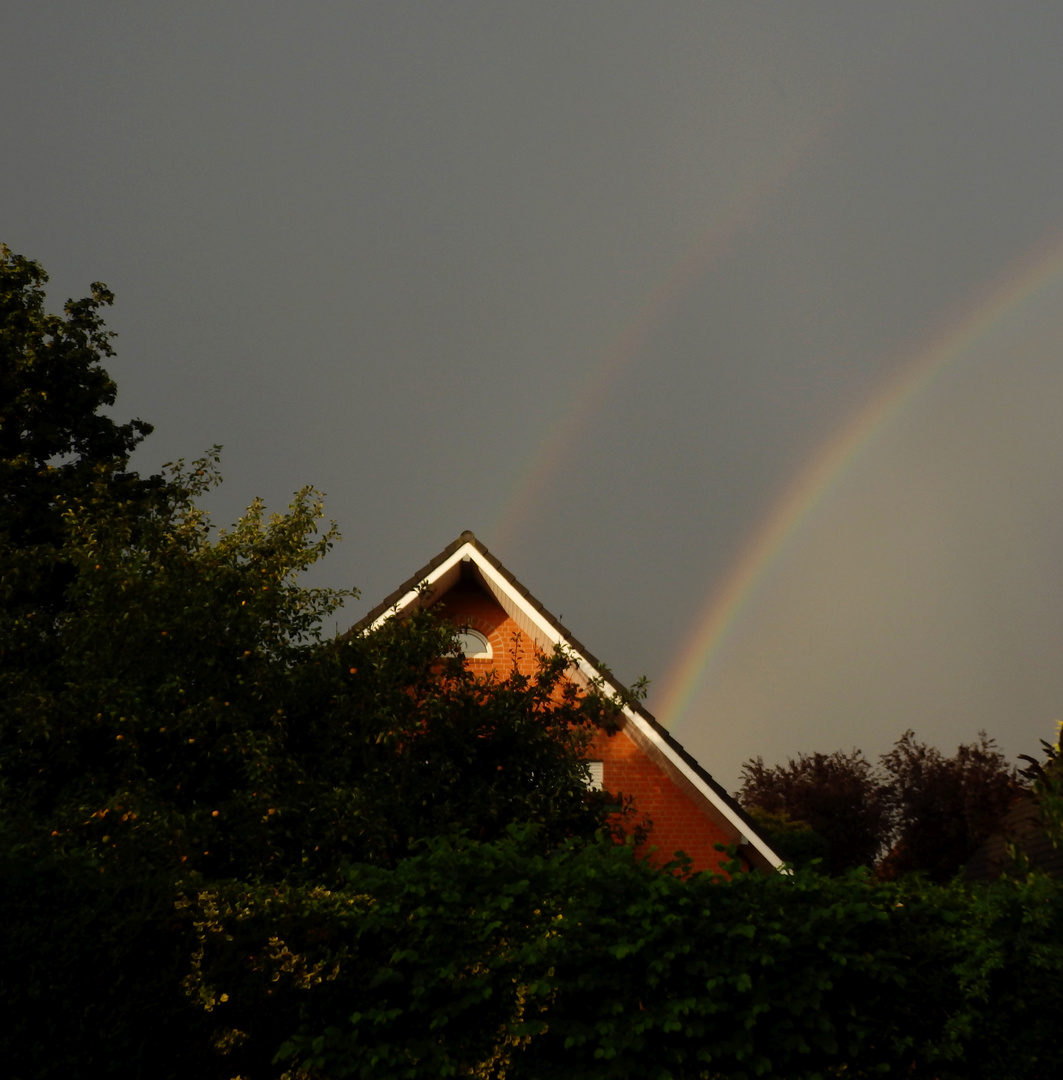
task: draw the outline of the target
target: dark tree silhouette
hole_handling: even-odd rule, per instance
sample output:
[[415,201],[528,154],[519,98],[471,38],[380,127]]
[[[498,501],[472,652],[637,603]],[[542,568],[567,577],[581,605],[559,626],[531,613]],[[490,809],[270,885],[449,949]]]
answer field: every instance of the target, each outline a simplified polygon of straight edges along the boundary
[[828,843],[827,868],[833,873],[872,863],[878,854],[888,830],[887,807],[881,781],[874,767],[858,749],[847,752],[803,754],[784,765],[766,767],[761,757],[743,765],[742,784],[738,797],[743,804],[806,823]]
[[113,332],[107,330],[98,309],[112,304],[114,295],[100,282],[92,283],[90,297],[67,301],[63,316],[46,313],[44,289],[48,277],[39,264],[0,246],[0,537],[17,546],[59,545],[62,541],[62,514],[71,501],[82,498],[102,484],[126,502],[158,487],[158,477],[148,481],[126,471],[131,452],[153,428],[139,419],[120,424],[101,412],[116,400],[116,385],[101,364],[104,358],[113,356]]
[[738,798],[749,808],[805,823],[826,840],[830,852],[825,864],[832,874],[857,866],[877,864],[880,876],[890,878],[917,871],[942,882],[957,873],[998,824],[1012,802],[1027,790],[1016,767],[1010,764],[984,731],[973,745],[960,745],[952,758],[921,742],[908,730],[875,766],[859,751],[803,754],[784,765],[767,767],[760,757],[745,764]]
[[959,746],[955,755],[948,759],[938,750],[918,741],[910,729],[896,743],[892,751],[882,756],[882,765],[887,778],[886,799],[892,825],[891,848],[879,867],[881,876],[892,877],[918,870],[939,883],[953,876],[993,831],[1014,800],[1025,791],[1016,766],[1010,764],[983,730],[975,743]]

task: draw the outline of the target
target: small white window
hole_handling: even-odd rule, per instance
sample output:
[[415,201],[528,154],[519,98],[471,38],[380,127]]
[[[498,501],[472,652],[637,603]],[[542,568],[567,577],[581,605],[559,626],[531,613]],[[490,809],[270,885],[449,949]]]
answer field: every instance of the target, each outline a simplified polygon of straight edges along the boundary
[[587,786],[589,790],[603,790],[604,784],[604,761],[588,761],[589,777]]
[[462,655],[470,659],[490,659],[493,655],[490,644],[484,636],[475,630],[466,629],[458,633],[457,637]]

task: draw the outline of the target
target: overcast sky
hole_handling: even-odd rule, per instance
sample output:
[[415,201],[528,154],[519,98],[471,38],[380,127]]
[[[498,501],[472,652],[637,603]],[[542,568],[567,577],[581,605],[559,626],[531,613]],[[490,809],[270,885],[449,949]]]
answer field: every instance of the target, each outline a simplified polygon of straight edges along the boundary
[[116,292],[118,412],[156,425],[135,462],[142,472],[223,443],[225,484],[210,504],[225,525],[257,494],[282,510],[298,486],[315,484],[345,537],[314,580],[363,591],[346,615],[353,622],[467,527],[622,680],[652,679],[648,706],[730,788],[744,759],[858,747],[877,755],[907,728],[950,753],[985,727],[1009,754],[1035,751],[1063,713],[1063,245],[1063,8],[1057,3],[485,3],[67,2],[8,4],[0,18],[0,239],[49,270],[53,307],[102,279]]

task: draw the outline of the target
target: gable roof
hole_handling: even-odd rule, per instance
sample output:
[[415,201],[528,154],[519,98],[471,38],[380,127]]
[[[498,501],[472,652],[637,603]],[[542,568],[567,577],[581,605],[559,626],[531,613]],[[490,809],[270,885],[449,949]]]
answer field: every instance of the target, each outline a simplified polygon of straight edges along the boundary
[[[353,631],[373,629],[391,617],[413,608],[431,606],[474,568],[481,584],[528,637],[546,653],[561,644],[573,659],[572,677],[577,684],[588,685],[591,680],[601,680],[607,692],[620,693],[624,690],[606,669],[476,538],[471,531],[465,531],[352,627]],[[756,869],[777,870],[783,862],[758,833],[751,818],[712,776],[641,704],[623,705],[624,729],[645,754],[684,779],[714,814],[728,824],[742,840],[742,854]]]
[[1063,852],[1054,845],[1047,832],[1036,798],[1025,796],[1018,799],[1002,819],[997,830],[986,839],[962,869],[967,880],[993,881],[1006,873],[1014,873],[1017,867],[1009,849],[1012,844],[1016,845],[1032,866],[1052,876],[1063,877]]

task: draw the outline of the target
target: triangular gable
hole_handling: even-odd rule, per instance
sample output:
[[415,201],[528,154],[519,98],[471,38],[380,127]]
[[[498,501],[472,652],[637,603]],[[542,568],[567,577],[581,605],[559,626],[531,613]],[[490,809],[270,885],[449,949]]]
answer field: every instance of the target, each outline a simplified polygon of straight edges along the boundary
[[[354,629],[372,629],[390,617],[414,608],[432,606],[460,582],[473,577],[539,650],[550,653],[556,645],[564,646],[573,659],[572,678],[581,685],[600,678],[611,693],[622,690],[597,659],[561,624],[469,531],[465,532],[362,619]],[[638,704],[623,707],[623,734],[701,809],[707,818],[714,822],[726,841],[738,845],[741,856],[754,868],[765,870],[777,869],[782,861],[757,832],[752,820],[715,780],[647,710]]]

